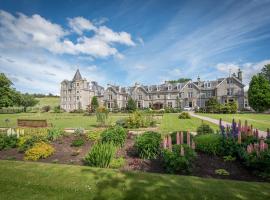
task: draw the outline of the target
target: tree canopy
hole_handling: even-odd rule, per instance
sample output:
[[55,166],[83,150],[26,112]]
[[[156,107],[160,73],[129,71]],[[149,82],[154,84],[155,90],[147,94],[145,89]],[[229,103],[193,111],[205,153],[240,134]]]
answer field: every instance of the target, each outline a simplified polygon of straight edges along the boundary
[[190,78],[180,78],[177,80],[170,80],[167,82],[172,83],[184,83],[191,80]]
[[266,64],[262,69],[260,74],[269,81],[270,84],[270,64]]
[[91,107],[92,111],[94,111],[95,112],[99,106],[99,104],[98,100],[96,96],[93,96],[92,99],[91,103]]
[[270,85],[269,81],[265,78],[265,76],[260,73],[261,74],[255,75],[253,76],[249,86],[248,94],[248,98],[249,104],[255,111],[260,112],[264,111],[270,108]]
[[137,108],[136,102],[130,97],[129,97],[127,105],[127,110],[131,112],[135,111]]

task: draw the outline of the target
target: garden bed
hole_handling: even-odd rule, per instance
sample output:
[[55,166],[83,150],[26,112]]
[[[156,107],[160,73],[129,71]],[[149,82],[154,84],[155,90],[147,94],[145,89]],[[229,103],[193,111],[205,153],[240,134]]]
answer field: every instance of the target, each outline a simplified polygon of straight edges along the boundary
[[[232,179],[236,180],[255,181],[266,181],[262,178],[254,175],[249,171],[242,165],[238,161],[224,162],[223,158],[216,156],[211,156],[203,153],[197,152],[197,157],[194,162],[194,166],[192,172],[188,174],[189,175],[209,178]],[[56,140],[51,142],[51,144],[56,151],[49,157],[45,159],[40,159],[39,162],[55,163],[68,164],[83,165],[83,159],[87,154],[91,148],[92,144],[85,135],[77,136],[72,134],[70,135],[60,137]],[[162,162],[160,158],[154,159],[142,159],[138,156],[134,147],[134,143],[136,135],[131,133],[129,133],[127,138],[123,147],[118,149],[116,156],[125,158],[125,162],[124,166],[119,169],[125,171],[140,171],[156,173],[167,173],[163,167]],[[15,148],[8,149],[0,151],[0,159],[5,160],[24,160],[24,154],[19,152],[19,150]],[[79,147],[75,147],[71,146],[73,140],[81,138],[85,143]],[[218,169],[224,169],[229,172],[229,175],[217,175],[214,171]],[[186,173],[179,173],[177,174],[187,175]]]

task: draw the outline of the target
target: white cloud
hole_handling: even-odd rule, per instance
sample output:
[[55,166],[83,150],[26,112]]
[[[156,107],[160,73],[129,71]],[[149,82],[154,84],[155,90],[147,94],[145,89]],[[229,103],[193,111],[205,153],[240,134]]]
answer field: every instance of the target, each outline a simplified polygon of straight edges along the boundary
[[83,31],[88,30],[88,31],[92,30],[96,30],[96,28],[92,23],[91,21],[86,19],[82,17],[77,17],[73,18],[68,18],[68,22],[70,27],[77,33],[80,35],[84,34],[83,33]]
[[[110,56],[115,56],[119,58],[123,57],[114,46],[114,43],[117,43],[129,46],[134,46],[135,44],[132,40],[131,35],[126,32],[115,32],[111,29],[105,26],[98,27],[92,24],[92,22],[82,17],[69,18],[68,21],[71,30],[64,30],[61,25],[53,23],[38,15],[27,16],[21,13],[19,13],[16,17],[6,11],[0,10],[0,48],[8,48],[27,49],[39,48],[47,50],[53,53],[60,54],[85,55],[104,58]],[[79,34],[76,42],[71,41],[69,38],[70,31],[74,31]],[[93,31],[93,37],[88,37],[83,35],[84,31]]]

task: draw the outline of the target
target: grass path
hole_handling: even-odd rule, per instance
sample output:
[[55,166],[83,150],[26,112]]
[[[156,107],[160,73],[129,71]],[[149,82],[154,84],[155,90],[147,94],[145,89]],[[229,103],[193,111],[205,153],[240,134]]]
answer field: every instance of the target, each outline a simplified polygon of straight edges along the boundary
[[196,113],[197,115],[204,116],[219,120],[221,118],[225,121],[230,122],[231,124],[233,117],[236,121],[241,120],[243,124],[246,119],[250,125],[251,123],[255,129],[256,128],[257,128],[263,131],[266,131],[268,127],[269,129],[270,127],[270,115],[268,114],[229,114],[210,114],[200,113]]
[[192,199],[196,200],[201,199],[219,199],[219,200],[247,199],[258,200],[269,199],[270,195],[270,183],[244,182],[201,178],[189,176],[180,176],[133,172],[125,173],[117,170],[93,168],[80,166],[28,162],[10,161],[0,161],[0,199],[10,200],[23,199],[47,199],[85,199],[89,200],[96,199],[115,199],[119,200],[124,199],[158,199],[162,200],[169,199],[183,199],[187,200]]

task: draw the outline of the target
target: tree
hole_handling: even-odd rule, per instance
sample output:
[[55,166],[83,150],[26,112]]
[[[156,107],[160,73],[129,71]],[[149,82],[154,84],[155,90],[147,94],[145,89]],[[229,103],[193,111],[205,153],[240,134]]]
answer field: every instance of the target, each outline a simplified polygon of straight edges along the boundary
[[206,112],[213,113],[218,111],[216,110],[219,110],[220,105],[216,98],[210,98],[209,100],[205,102]]
[[24,112],[26,112],[27,108],[30,107],[34,106],[39,102],[38,100],[34,98],[34,96],[27,93],[25,94],[21,94],[20,102],[19,105],[24,107]]
[[248,100],[250,105],[255,111],[260,112],[264,111],[270,108],[270,85],[268,81],[262,74],[258,74],[253,76],[249,86],[248,95]]
[[183,83],[187,82],[191,80],[190,78],[180,78],[177,80],[170,80],[167,82],[172,83]]
[[92,99],[91,104],[91,108],[93,112],[95,112],[99,106],[98,100],[96,96],[93,96]]
[[129,97],[127,105],[127,110],[131,112],[135,111],[137,108],[136,102],[130,97]]
[[260,74],[269,81],[270,84],[270,64],[266,64],[262,69]]
[[5,76],[5,74],[4,73],[0,73],[0,108],[5,107],[13,106],[17,104],[18,104],[20,94],[14,89],[10,87],[14,84]]

